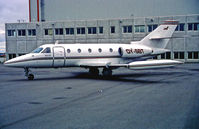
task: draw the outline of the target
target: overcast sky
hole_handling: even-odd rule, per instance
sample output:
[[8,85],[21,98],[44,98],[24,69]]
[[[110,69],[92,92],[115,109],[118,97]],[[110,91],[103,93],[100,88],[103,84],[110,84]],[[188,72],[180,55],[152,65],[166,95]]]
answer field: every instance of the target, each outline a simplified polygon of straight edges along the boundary
[[28,14],[29,10],[28,0],[0,0],[0,53],[2,50],[2,46],[4,46],[5,42],[5,23],[17,22],[17,20],[22,19],[28,22],[28,16],[29,18]]

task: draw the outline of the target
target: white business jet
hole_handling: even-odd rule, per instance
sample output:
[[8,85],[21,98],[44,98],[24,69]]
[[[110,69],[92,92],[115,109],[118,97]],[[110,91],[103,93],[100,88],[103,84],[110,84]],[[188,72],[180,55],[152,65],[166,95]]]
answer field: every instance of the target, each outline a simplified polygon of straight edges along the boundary
[[73,67],[77,67],[88,68],[90,73],[93,75],[99,75],[99,68],[102,68],[102,76],[112,76],[112,70],[117,68],[124,67],[134,70],[139,69],[144,69],[159,68],[170,67],[178,64],[182,64],[182,62],[173,60],[148,60],[155,56],[159,55],[170,50],[165,49],[166,46],[173,33],[174,32],[178,22],[171,20],[170,21],[166,21],[162,24],[140,41],[132,42],[128,44],[120,44],[116,43],[102,44],[92,43],[94,44],[59,44],[56,40],[56,44],[49,44],[43,45],[39,47],[32,52],[28,54],[14,58],[5,62],[4,66],[23,68],[25,69],[25,76],[30,80],[34,80],[34,75],[30,72],[29,68],[54,68]]

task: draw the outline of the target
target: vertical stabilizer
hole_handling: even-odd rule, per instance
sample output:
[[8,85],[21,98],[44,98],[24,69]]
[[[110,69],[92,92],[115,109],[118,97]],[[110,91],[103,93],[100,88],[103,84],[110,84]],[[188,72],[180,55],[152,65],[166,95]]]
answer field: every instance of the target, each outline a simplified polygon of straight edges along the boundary
[[164,23],[159,26],[153,31],[144,38],[139,42],[140,44],[148,46],[154,48],[160,48],[164,49],[172,36],[173,32],[174,33],[176,26],[177,28],[178,21],[168,20],[169,21],[164,21]]

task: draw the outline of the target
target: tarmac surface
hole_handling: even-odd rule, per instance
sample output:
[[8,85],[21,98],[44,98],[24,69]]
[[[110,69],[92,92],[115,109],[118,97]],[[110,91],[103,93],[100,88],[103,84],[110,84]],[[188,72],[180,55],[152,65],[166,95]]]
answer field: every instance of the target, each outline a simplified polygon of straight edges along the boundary
[[96,77],[90,76],[87,70],[78,68],[58,69],[32,69],[35,76],[35,80],[29,82],[24,76],[24,69],[10,68],[4,67],[1,63],[0,68],[0,129],[184,129],[195,129],[199,128],[199,64],[184,64],[173,68],[150,70],[143,70],[135,71],[122,68],[113,71],[114,76],[110,78]]

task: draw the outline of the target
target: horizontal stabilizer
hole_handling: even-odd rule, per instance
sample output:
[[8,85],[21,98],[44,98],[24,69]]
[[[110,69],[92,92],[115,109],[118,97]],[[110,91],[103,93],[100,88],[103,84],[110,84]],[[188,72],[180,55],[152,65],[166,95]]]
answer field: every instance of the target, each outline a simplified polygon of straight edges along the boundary
[[154,48],[153,47],[153,51],[152,55],[158,55],[168,52],[170,52],[170,50],[168,49]]
[[164,37],[158,36],[154,36],[149,38],[151,40],[157,40],[166,39],[170,39],[172,37]]

